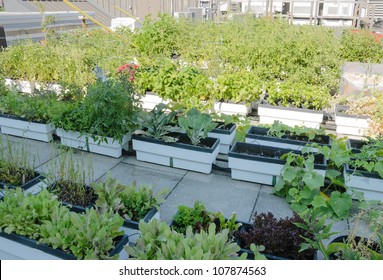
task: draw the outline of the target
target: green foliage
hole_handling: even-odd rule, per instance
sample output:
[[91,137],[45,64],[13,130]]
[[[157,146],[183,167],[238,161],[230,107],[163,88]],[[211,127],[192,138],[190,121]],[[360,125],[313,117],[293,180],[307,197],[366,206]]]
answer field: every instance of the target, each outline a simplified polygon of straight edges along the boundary
[[178,123],[181,128],[184,129],[192,144],[197,145],[202,141],[200,140],[207,137],[209,132],[213,130],[217,125],[217,124],[213,122],[211,117],[209,114],[201,113],[198,109],[193,108],[187,112],[184,116],[180,116],[178,119]]
[[234,212],[231,216],[227,221],[224,216],[221,212],[212,213],[207,211],[205,205],[201,202],[197,200],[192,208],[187,206],[183,205],[178,206],[178,210],[176,214],[173,218],[172,228],[177,232],[185,234],[188,227],[191,226],[193,232],[200,232],[203,230],[207,231],[211,223],[215,223],[217,232],[220,232],[226,228],[229,232],[229,236],[232,236],[234,232],[238,230],[241,224],[236,222],[236,215]]
[[13,143],[9,140],[5,141],[4,142],[0,134],[0,182],[11,185],[16,186],[21,186],[35,177],[34,166],[34,162],[35,158],[30,157],[24,142],[20,143]]
[[108,175],[105,182],[95,183],[91,184],[97,197],[96,205],[97,205],[99,209],[109,209],[118,214],[127,220],[139,221],[139,220],[144,218],[147,213],[154,207],[158,209],[163,200],[163,198],[169,191],[165,189],[155,195],[154,195],[152,187],[144,185],[137,187],[136,182],[133,182],[131,186],[125,186],[118,183],[116,179]]
[[341,193],[337,191],[332,192],[329,197],[322,192],[321,189],[324,185],[324,180],[323,176],[314,171],[314,155],[302,155],[291,153],[286,154],[280,157],[286,159],[286,163],[281,172],[281,178],[275,186],[274,193],[285,198],[290,203],[292,209],[297,212],[302,212],[308,208],[312,208],[321,211],[330,217],[341,219],[347,218],[349,216],[352,205],[352,196],[346,193]]
[[57,195],[60,200],[64,202],[79,206],[86,207],[94,203],[95,197],[92,189],[87,188],[87,181],[93,181],[93,168],[91,158],[88,156],[87,162],[83,159],[76,159],[73,155],[73,150],[63,150],[61,149],[57,158],[49,163],[48,170],[48,174],[46,174],[48,184],[50,185],[49,190]]
[[279,81],[269,83],[266,90],[267,92],[267,101],[272,105],[282,106],[287,107],[294,107],[308,109],[321,110],[329,105],[330,97],[329,89],[322,86],[313,85],[296,82],[291,80],[279,82]]
[[68,102],[64,104],[58,104],[56,108],[56,116],[52,118],[52,122],[58,127],[68,130],[77,131],[81,133],[88,134],[95,140],[102,142],[107,142],[106,137],[110,137],[121,143],[127,132],[133,130],[134,126],[133,122],[134,116],[138,110],[136,97],[134,95],[134,89],[130,82],[122,77],[114,79],[110,79],[104,82],[98,81],[88,87],[86,97],[80,102]]
[[89,210],[85,213],[81,214],[70,212],[68,208],[61,205],[54,195],[44,189],[37,195],[26,194],[19,188],[15,190],[7,190],[5,197],[0,203],[0,229],[6,233],[14,233],[32,238],[38,242],[57,248],[73,254],[79,259],[106,259],[110,258],[108,253],[114,246],[114,239],[123,234],[119,229],[123,223],[122,218],[110,212],[98,213],[93,209]]
[[356,172],[359,170],[364,170],[370,172],[374,172],[378,174],[383,179],[383,143],[382,139],[378,139],[374,140],[373,138],[368,140],[370,141],[363,145],[361,149],[360,148],[360,153],[355,153],[352,155],[354,159],[352,160],[350,164],[353,168],[358,169]]
[[152,111],[148,112],[144,111],[138,113],[135,120],[135,124],[140,128],[134,132],[136,134],[140,134],[150,138],[153,138],[159,140],[163,140],[166,142],[175,142],[179,139],[168,134],[172,133],[180,130],[174,126],[174,120],[178,113],[178,111],[172,111],[166,114],[166,104],[160,103],[154,107]]
[[207,231],[202,230],[200,233],[193,233],[191,227],[187,228],[186,235],[171,230],[166,223],[154,220],[150,223],[140,222],[139,227],[142,234],[135,247],[127,247],[126,249],[131,257],[142,260],[212,260],[243,259],[247,258],[245,254],[238,258],[237,253],[241,248],[236,244],[228,241],[228,230],[226,229],[221,232],[216,233],[215,223],[210,225]]
[[369,31],[365,30],[361,30],[357,32],[353,32],[352,30],[344,30],[341,40],[340,51],[341,58],[347,61],[352,61],[370,63],[381,63],[383,55],[382,42],[377,42],[374,37]]
[[46,122],[50,121],[51,108],[58,102],[56,94],[51,92],[47,90],[41,92],[28,95],[19,93],[15,91],[11,91],[0,93],[0,113],[5,114],[21,117],[29,121],[46,123]]
[[297,226],[305,230],[314,236],[314,239],[304,238],[306,242],[301,245],[301,251],[303,251],[310,248],[315,250],[319,250],[322,252],[325,259],[328,259],[328,253],[323,241],[327,239],[337,233],[331,231],[333,223],[326,224],[329,217],[319,209],[314,208],[312,209],[308,208],[298,213],[304,222],[305,223],[296,223],[296,227]]
[[271,136],[281,138],[286,135],[290,137],[303,137],[307,138],[308,142],[313,140],[319,136],[321,136],[325,135],[325,133],[324,129],[316,129],[310,128],[303,126],[296,126],[292,127],[284,124],[278,121],[274,121],[274,122],[271,126],[268,131],[268,135]]

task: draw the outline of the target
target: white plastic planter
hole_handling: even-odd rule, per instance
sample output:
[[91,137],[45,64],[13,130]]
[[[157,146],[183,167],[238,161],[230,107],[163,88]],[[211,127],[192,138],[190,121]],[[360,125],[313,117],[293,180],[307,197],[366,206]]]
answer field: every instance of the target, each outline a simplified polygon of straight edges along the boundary
[[[210,148],[190,145],[177,142],[175,143],[167,143],[163,141],[145,137],[137,135],[133,135],[132,140],[133,149],[136,151],[137,160],[149,162],[167,166],[205,173],[210,173],[212,169],[212,165],[215,161],[219,151],[219,139],[213,138],[208,138],[204,139],[205,143],[209,144]],[[184,136],[186,135],[180,134],[178,135],[186,137]]]
[[369,125],[369,118],[366,116],[351,115],[343,113],[350,107],[347,106],[337,105],[335,109],[335,115],[336,133],[340,134],[352,136],[365,136],[367,133]]
[[[289,139],[287,135],[281,137],[281,138],[270,136],[269,137],[268,132],[269,128],[263,127],[251,126],[248,130],[246,134],[245,142],[254,144],[259,145],[279,148],[286,149],[296,150],[300,150],[308,144],[313,143],[317,143],[321,145],[330,145],[330,137],[326,135],[322,135],[318,136],[311,142],[292,139]],[[312,148],[312,152],[317,152],[318,148]]]
[[217,102],[214,104],[214,108],[215,112],[230,115],[238,115],[236,114],[242,115],[246,115],[250,113],[252,109],[252,106],[248,105],[247,105],[244,103],[240,103],[222,102]]
[[[131,244],[135,244],[137,240],[141,235],[141,233],[139,229],[139,222],[133,221],[124,220],[124,223],[122,228],[120,229],[124,231],[124,233],[129,237],[129,241]],[[148,223],[153,220],[155,219],[159,220],[160,218],[160,213],[156,208],[152,208],[143,219],[145,221],[144,222]]]
[[[10,234],[0,233],[0,259],[17,260],[58,260],[62,259],[67,260],[72,260],[76,258],[72,255],[64,252],[64,251],[57,249],[53,249],[52,247],[42,244],[37,244],[36,241],[30,239],[25,237],[14,234]],[[110,255],[112,256],[119,253],[119,259],[128,259],[128,255],[124,249],[124,245],[128,243],[128,236],[124,235],[122,239],[117,243],[115,248],[110,251]]]
[[107,142],[103,141],[99,143],[92,139],[91,135],[84,135],[77,132],[70,131],[66,131],[60,128],[56,128],[56,133],[61,139],[61,143],[62,145],[86,151],[118,158],[122,155],[122,149],[128,150],[128,143],[131,138],[131,132],[127,133],[124,137],[121,144],[113,138],[107,137]]
[[[220,139],[219,152],[219,153],[224,154],[228,154],[229,151],[235,137],[236,131],[236,124],[231,124],[231,125],[230,129],[225,129],[217,128],[210,132],[208,134],[209,137],[216,138]],[[219,124],[222,125],[222,123]]]
[[163,99],[157,95],[153,93],[148,92],[143,96],[139,99],[142,103],[142,108],[146,110],[151,111],[157,105],[161,103],[167,104],[169,101]]
[[[228,165],[231,170],[231,177],[234,179],[269,185],[275,185],[286,162],[278,157],[284,154],[293,151],[291,150],[263,146],[240,142],[237,142],[232,148],[229,153],[228,160]],[[316,164],[314,169],[318,174],[323,176],[323,181],[325,177],[326,165],[324,158],[320,163]],[[242,153],[241,150],[256,151],[260,151],[261,153],[274,154],[274,158],[261,155],[255,155],[251,153]]]
[[8,115],[0,114],[0,128],[2,133],[5,134],[17,136],[41,141],[48,142],[52,141],[52,136],[55,131],[55,127],[53,125],[49,124],[40,123],[32,122],[27,121],[21,118]]
[[350,168],[350,167],[347,163],[344,169],[345,184],[348,188],[364,193],[365,200],[378,200],[383,201],[383,179],[376,173],[369,172],[365,171],[357,171],[357,172]]
[[299,126],[304,126],[312,128],[319,128],[323,120],[324,112],[315,110],[303,109],[268,105],[264,104],[260,104],[258,107],[258,114],[260,118],[259,122],[263,124],[273,124],[275,120],[287,125],[292,126],[298,125]]
[[11,88],[16,88],[19,92],[28,93],[32,93],[35,89],[39,90],[43,88],[51,90],[57,93],[59,93],[62,89],[61,85],[53,83],[42,84],[35,82],[31,82],[23,80],[15,80],[7,78],[5,80],[5,85]]

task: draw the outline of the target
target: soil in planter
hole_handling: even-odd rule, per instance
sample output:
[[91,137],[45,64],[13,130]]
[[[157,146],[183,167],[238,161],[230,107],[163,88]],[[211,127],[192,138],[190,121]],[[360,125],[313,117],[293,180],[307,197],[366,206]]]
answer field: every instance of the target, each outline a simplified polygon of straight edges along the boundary
[[[196,147],[211,148],[213,146],[215,142],[210,140],[211,139],[201,139],[201,142],[195,146],[198,146]],[[186,135],[178,135],[178,139],[177,143],[188,144],[186,145],[191,145],[193,146],[188,136]]]
[[255,212],[253,225],[242,226],[241,230],[237,231],[234,235],[237,239],[240,247],[245,249],[249,249],[251,244],[253,243],[257,245],[264,245],[265,249],[262,253],[288,259],[308,260],[314,258],[315,251],[311,249],[299,252],[301,244],[305,242],[303,237],[312,239],[315,237],[302,229],[293,224],[297,222],[302,223],[304,222],[296,213],[292,218],[276,219],[271,212],[267,213],[262,213],[258,215]]
[[286,133],[283,137],[282,135],[282,139],[296,140],[299,141],[308,142],[312,142],[320,144],[328,144],[325,138],[326,137],[317,136],[313,139],[311,140],[310,141],[308,137],[303,135],[299,135],[291,134],[290,132],[286,132]]
[[3,169],[2,164],[0,161],[0,182],[4,183],[5,184],[9,184],[15,186],[21,186],[27,182],[35,178],[36,177],[36,173],[32,170],[20,168]]
[[[271,148],[270,147],[252,144],[243,143],[243,145],[240,145],[236,146],[236,148],[233,152],[241,154],[245,154],[249,155],[260,156],[268,158],[279,159],[282,155],[291,151],[293,150],[287,150]],[[323,155],[318,154],[314,154],[315,159],[314,163],[319,164],[323,164]]]
[[85,208],[90,205],[94,205],[97,197],[94,193],[93,189],[78,183],[74,183],[69,181],[59,181],[49,188],[49,190],[57,194],[59,200],[65,203],[73,205],[80,206]]

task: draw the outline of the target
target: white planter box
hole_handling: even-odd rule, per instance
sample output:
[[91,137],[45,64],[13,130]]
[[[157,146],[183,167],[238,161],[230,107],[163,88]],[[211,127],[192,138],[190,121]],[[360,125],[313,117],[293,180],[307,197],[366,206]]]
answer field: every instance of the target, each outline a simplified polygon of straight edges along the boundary
[[133,149],[136,150],[136,154],[137,160],[150,162],[163,165],[205,173],[210,173],[212,169],[212,165],[215,161],[219,151],[219,139],[211,138],[204,139],[211,144],[211,148],[195,147],[195,146],[179,143],[166,143],[166,142],[136,135],[133,135],[132,139]]
[[7,115],[0,115],[0,125],[1,133],[6,134],[37,140],[41,141],[48,142],[52,141],[52,137],[55,130],[54,126],[50,124],[47,124],[31,122],[26,121],[20,118],[14,117]]
[[304,126],[312,128],[319,128],[323,120],[324,112],[322,111],[310,110],[306,109],[292,108],[285,107],[260,104],[258,107],[258,114],[260,118],[259,122],[265,124],[273,124],[275,120],[287,125],[292,126],[298,125],[299,126]]
[[[46,245],[40,244],[36,244],[36,242],[27,238],[23,237],[13,234],[12,235],[2,234],[0,237],[0,259],[5,260],[51,260],[74,259],[74,256],[67,254],[63,251],[54,249]],[[112,250],[113,254],[119,254],[119,259],[124,260],[128,259],[128,255],[123,247],[128,241],[127,236],[124,236],[124,240],[121,241],[119,248]]]
[[170,102],[167,100],[165,100],[153,93],[146,93],[143,97],[139,98],[142,103],[142,108],[146,110],[151,111],[157,105],[161,103],[167,104]]
[[335,109],[335,115],[336,133],[353,136],[364,136],[367,134],[369,125],[369,118],[365,116],[349,115],[341,112],[346,110],[350,107],[346,106],[337,105]]
[[349,188],[364,193],[365,200],[378,200],[383,201],[383,180],[377,173],[373,173],[364,171],[353,172],[355,171],[349,168],[348,164],[345,165],[344,171],[345,185]]
[[[86,151],[96,153],[113,157],[117,158],[122,155],[122,149],[128,150],[128,143],[131,138],[131,134],[130,132],[125,135],[121,144],[119,142],[112,138],[107,137],[107,143],[103,141],[99,143],[94,141],[90,135],[82,135],[78,132],[66,131],[60,128],[56,128],[56,133],[61,139],[61,143],[62,145]],[[88,145],[86,144],[88,140]]]
[[[280,156],[291,151],[292,150],[277,149],[265,146],[256,145],[245,143],[237,142],[233,147],[229,153],[228,160],[228,165],[231,170],[231,177],[235,179],[253,182],[261,184],[274,185],[277,181],[285,164],[284,160],[279,159]],[[274,153],[276,157],[274,158],[258,155],[254,155],[247,153],[239,153],[239,149],[246,149],[250,151],[254,149],[260,150],[265,153]],[[322,164],[315,164],[315,171],[322,176],[324,181],[326,170],[326,165],[324,159]]]
[[229,115],[238,115],[236,114],[242,115],[246,115],[250,113],[252,109],[252,106],[241,103],[218,102],[217,102],[214,105],[214,111],[218,113],[221,113]]
[[[287,138],[287,136],[284,136],[281,138],[270,136],[269,137],[268,132],[269,128],[255,126],[251,126],[246,134],[245,142],[248,143],[265,146],[286,149],[296,150],[300,150],[308,144],[313,143],[317,143],[321,145],[330,145],[330,137],[326,135],[320,135],[311,141],[310,142],[292,139]],[[319,150],[316,148],[311,149],[313,152],[317,152]],[[320,137],[322,139],[317,139]]]
[[212,131],[208,133],[208,137],[217,138],[220,140],[219,151],[219,153],[224,154],[228,154],[229,151],[235,137],[236,131],[236,125],[232,123],[232,127],[228,130],[220,129],[219,128]]
[[[141,236],[141,233],[139,229],[139,222],[131,221],[124,221],[123,227],[121,228],[128,237],[129,235],[129,243],[134,244],[136,244],[137,239]],[[160,212],[155,209],[157,208],[153,208],[143,219],[146,223],[148,223],[155,219],[159,220],[160,218]]]
[[19,92],[28,93],[32,93],[35,89],[40,90],[44,88],[44,89],[48,89],[53,91],[57,93],[59,93],[62,89],[61,85],[57,84],[48,83],[44,85],[36,82],[31,82],[23,80],[15,80],[7,78],[5,80],[5,85],[11,88],[16,88]]

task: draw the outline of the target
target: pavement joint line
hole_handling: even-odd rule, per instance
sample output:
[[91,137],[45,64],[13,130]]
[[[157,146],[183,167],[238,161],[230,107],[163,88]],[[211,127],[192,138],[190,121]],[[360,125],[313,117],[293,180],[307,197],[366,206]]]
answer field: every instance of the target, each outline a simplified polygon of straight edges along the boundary
[[251,221],[251,219],[255,211],[256,206],[259,198],[260,196],[261,191],[264,185],[260,184],[259,192],[258,192],[253,208],[250,214],[250,216],[248,220],[249,224]]
[[124,158],[127,158],[122,156],[120,161],[118,162],[108,170],[101,175],[100,177],[93,181],[96,182],[106,175],[109,174],[107,173],[112,171],[112,169],[113,169],[124,160],[126,159]]
[[[170,171],[165,171],[156,169],[153,167],[145,167],[141,165],[128,162],[121,161],[123,162],[119,162],[118,164],[120,163],[128,165],[133,165],[131,166],[139,167],[145,169],[150,169],[158,172],[158,171],[166,173],[178,175],[178,173]],[[187,174],[188,170],[178,168],[172,167],[172,169],[175,168],[174,169],[186,171]],[[163,167],[167,167],[169,166],[165,166]],[[183,177],[185,175],[184,173]],[[124,160],[126,159],[125,157]],[[162,166],[164,165],[159,165]]]
[[180,183],[185,177],[189,172],[188,170],[184,175],[183,174],[180,180],[179,180],[173,188],[164,199],[165,200],[167,199],[178,186]]

